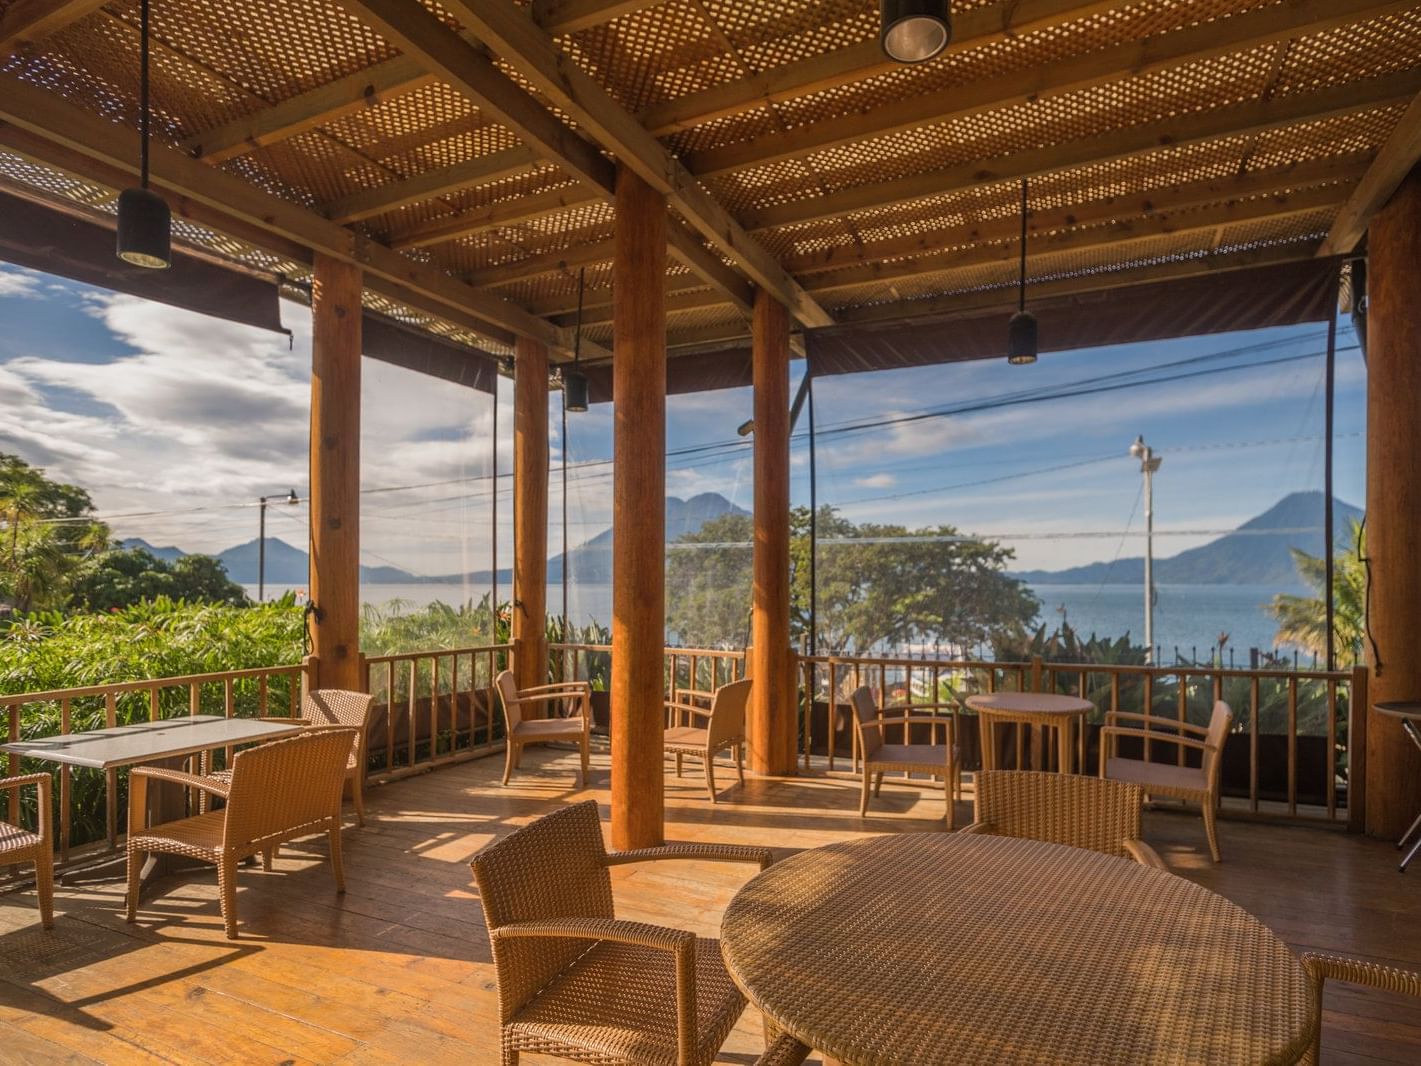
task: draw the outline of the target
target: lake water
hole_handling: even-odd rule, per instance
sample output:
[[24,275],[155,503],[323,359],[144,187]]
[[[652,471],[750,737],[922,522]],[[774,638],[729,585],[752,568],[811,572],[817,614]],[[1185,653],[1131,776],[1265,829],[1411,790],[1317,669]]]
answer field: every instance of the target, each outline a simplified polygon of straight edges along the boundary
[[[1273,649],[1276,624],[1265,608],[1279,590],[1268,586],[1230,585],[1161,585],[1155,612],[1155,641],[1161,650],[1161,662],[1174,661],[1176,648],[1182,657],[1206,659],[1221,635],[1227,633],[1236,665],[1247,666],[1250,648]],[[1092,634],[1114,638],[1129,632],[1135,640],[1143,640],[1143,592],[1135,586],[1037,585],[1031,587],[1041,601],[1041,620],[1054,629],[1063,616],[1084,638]],[[454,604],[481,598],[487,589],[449,584],[368,584],[362,587],[363,600],[381,604],[398,599],[418,607],[436,601]],[[609,625],[611,613],[611,585],[573,583],[569,589],[569,614],[578,625],[594,620]],[[549,608],[560,612],[560,586],[549,588]],[[267,586],[269,598],[287,591],[286,586]],[[505,584],[500,591],[504,597],[509,591]],[[249,594],[255,596],[255,587],[248,586]]]

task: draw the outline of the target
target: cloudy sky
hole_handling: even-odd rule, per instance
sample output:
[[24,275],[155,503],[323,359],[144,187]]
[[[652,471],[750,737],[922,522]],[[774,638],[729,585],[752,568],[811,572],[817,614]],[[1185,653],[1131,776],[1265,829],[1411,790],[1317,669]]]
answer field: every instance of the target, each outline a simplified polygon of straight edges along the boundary
[[[1125,454],[1139,433],[1165,458],[1156,482],[1157,554],[1171,555],[1259,513],[1289,491],[1322,488],[1323,329],[1308,327],[1049,355],[1028,369],[995,361],[820,380],[816,386],[819,498],[856,520],[957,527],[1004,538],[1025,568],[1053,568],[1142,552],[1138,465]],[[87,489],[118,535],[212,553],[256,536],[258,496],[306,492],[310,326],[307,309],[288,303],[282,310],[294,340],[9,267],[0,267],[0,447]],[[489,557],[492,402],[490,397],[366,359],[362,417],[364,561],[429,575],[485,568]],[[748,445],[734,435],[752,408],[748,389],[672,398],[668,409],[669,491],[679,496],[716,491],[748,509],[751,499]],[[603,406],[570,421],[569,541],[576,544],[609,525],[611,412]],[[1338,381],[1337,495],[1359,505],[1363,495],[1364,368],[1350,331],[1342,330]],[[300,546],[305,542],[305,504],[269,510],[269,533]],[[511,387],[504,381],[500,402],[499,471],[510,469]],[[551,551],[560,551],[559,422],[555,415]],[[509,478],[500,478],[500,562],[510,558]],[[801,436],[795,445],[795,502],[808,502],[807,449]]]

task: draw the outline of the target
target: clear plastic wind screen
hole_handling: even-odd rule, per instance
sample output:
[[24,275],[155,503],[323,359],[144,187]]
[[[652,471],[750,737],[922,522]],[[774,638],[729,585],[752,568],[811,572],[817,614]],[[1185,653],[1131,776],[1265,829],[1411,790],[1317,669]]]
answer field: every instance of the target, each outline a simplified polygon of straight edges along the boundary
[[[511,476],[511,385],[500,378],[497,416],[498,480],[494,482],[495,398],[489,394],[366,358],[362,363],[361,502],[361,550],[362,650],[368,655],[488,644],[497,640],[489,603],[506,601],[510,591],[507,571],[512,561]],[[498,555],[497,600],[494,596],[495,533]]]
[[[819,653],[1021,660],[1036,652],[1065,661],[1144,662],[1146,522],[1141,459],[1129,453],[1137,436],[1153,451],[1154,658],[1161,664],[1216,662],[1241,667],[1270,659],[1310,667],[1314,650],[1305,639],[1280,634],[1275,598],[1294,595],[1304,622],[1323,592],[1298,566],[1292,548],[1320,558],[1324,541],[1325,324],[1046,354],[1034,366],[1009,366],[1004,359],[816,379],[815,388],[817,487],[817,645]],[[1337,339],[1335,455],[1336,552],[1344,553],[1364,499],[1365,365],[1345,319]],[[797,482],[796,502],[807,504],[808,491]]]

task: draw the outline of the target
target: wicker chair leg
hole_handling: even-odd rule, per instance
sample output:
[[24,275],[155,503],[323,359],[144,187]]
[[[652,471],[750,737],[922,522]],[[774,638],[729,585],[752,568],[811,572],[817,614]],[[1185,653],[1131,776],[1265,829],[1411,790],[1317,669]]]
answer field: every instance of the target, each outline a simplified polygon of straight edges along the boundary
[[866,815],[868,807],[870,795],[872,774],[867,764],[865,764],[862,770],[861,777],[861,791],[860,808],[859,812],[861,817]]
[[350,776],[353,805],[356,813],[357,825],[361,827],[365,826],[365,815],[363,793],[363,774],[358,770]]
[[589,740],[585,733],[581,740],[580,751],[580,775],[579,780],[581,788],[586,788],[590,762]]
[[704,765],[706,784],[710,799],[713,805],[717,802],[717,794],[714,775],[714,758],[712,752],[707,752],[704,758]]
[[53,858],[46,850],[42,849],[36,857],[36,881],[38,901],[41,917],[42,927],[50,930],[53,926]]
[[238,864],[234,857],[224,854],[219,858],[218,865],[219,903],[224,926],[226,939],[233,940],[238,938],[236,914],[236,881]]
[[875,797],[881,796],[881,789],[884,777],[884,771],[880,771],[875,774],[873,793]]
[[678,752],[675,755],[675,774],[677,778],[682,777],[683,767],[683,757],[682,753]]
[[519,1066],[519,1062],[520,1054],[518,1050],[509,1047],[505,1045],[502,1049],[501,1060],[502,1066]]
[[126,921],[131,922],[137,921],[137,910],[140,882],[140,878],[144,853],[130,846],[127,851],[127,884],[126,907]]
[[1216,823],[1216,812],[1212,797],[1206,797],[1203,804],[1203,817],[1211,855],[1215,863],[1221,862],[1221,855],[1217,838]]
[[328,831],[332,869],[338,893],[342,894],[346,891],[343,865],[341,831],[339,823]]
[[505,786],[509,783],[510,777],[515,764],[515,757],[516,745],[511,738],[506,740],[505,759],[505,764],[504,771],[501,783]]
[[742,786],[745,782],[745,778],[743,762],[743,744],[736,742],[733,747],[736,769],[739,782]]
[[271,872],[274,856],[274,848],[266,848],[261,854],[261,862],[263,870],[266,872]]

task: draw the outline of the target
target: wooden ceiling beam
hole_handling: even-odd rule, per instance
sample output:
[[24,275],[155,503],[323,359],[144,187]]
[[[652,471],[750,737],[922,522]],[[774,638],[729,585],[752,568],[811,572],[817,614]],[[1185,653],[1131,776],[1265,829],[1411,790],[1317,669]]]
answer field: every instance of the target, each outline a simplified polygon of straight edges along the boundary
[[569,273],[575,268],[611,261],[614,251],[614,240],[586,243],[463,273],[464,281],[477,286],[501,286],[551,273]]
[[31,45],[98,10],[108,0],[13,0],[0,15],[0,57]]
[[[723,294],[706,292],[706,283],[692,274],[668,275],[665,289],[668,312],[713,306],[731,302]],[[532,313],[548,317],[557,325],[569,327],[575,323],[577,298],[575,293],[564,295],[557,295],[530,302],[528,306]],[[613,294],[610,286],[603,286],[585,293],[583,312],[583,325],[598,325],[612,322],[613,306]]]
[[700,280],[712,286],[718,294],[747,314],[753,310],[754,288],[717,255],[706,247],[697,235],[672,222],[668,227],[668,252],[671,257],[684,265]]
[[[1111,292],[1151,283],[1312,259],[1315,254],[1318,241],[1301,241],[1238,252],[1203,256],[1140,267],[1130,267],[1031,284],[1027,292],[1027,303],[1051,298],[1095,294],[1105,300]],[[1004,312],[1015,309],[1017,296],[1015,284],[984,292],[957,293],[936,297],[843,309],[837,314],[841,324],[880,322],[908,322],[913,320],[964,317],[1000,310]]]
[[[1359,181],[1375,155],[1369,151],[1176,185],[1154,187],[1133,193],[1059,207],[1032,210],[1028,225],[1030,243],[1047,234],[1073,227],[1102,224],[1215,205],[1223,202],[1277,194],[1327,184]],[[794,254],[784,260],[785,268],[803,280],[805,275],[901,257],[928,254],[982,242],[1013,240],[1020,232],[1019,218],[1014,215],[961,225],[946,224],[917,233]]]
[[436,79],[417,63],[406,56],[397,56],[219,126],[197,133],[181,142],[181,147],[194,157],[218,163],[319,127],[405,92],[433,83]]
[[[898,64],[886,60],[876,38],[687,95],[650,108],[640,116],[649,131],[660,137],[716,119],[740,114],[768,103],[781,102],[859,81],[900,68]],[[1005,0],[992,6],[977,8],[954,15],[954,34],[946,54],[964,51],[1010,37],[1019,36],[1128,6],[1134,0]]]
[[1408,101],[1421,89],[1420,67],[1306,93],[1299,93],[1178,116],[986,160],[974,160],[882,182],[853,186],[819,197],[806,197],[743,214],[748,228],[754,231],[838,217],[941,195],[985,183],[1018,179],[1126,158],[1161,149],[1170,149],[1224,137],[1253,135],[1296,123],[1347,115]]
[[[410,259],[385,246],[357,234],[301,206],[273,196],[224,171],[207,166],[177,149],[154,145],[150,180],[161,193],[174,193],[241,221],[253,230],[360,265],[368,275],[413,291],[439,306],[474,315],[516,335],[535,338],[565,354],[571,354],[569,333],[504,299],[467,285],[436,268]],[[0,80],[0,120],[96,163],[111,172],[136,174],[137,162],[131,130],[84,111],[38,87],[8,75]]]
[[1415,0],[1286,0],[1276,5],[1091,52],[1053,63],[957,86],[950,91],[919,94],[886,106],[865,110],[693,154],[685,160],[692,173],[705,177],[806,156],[846,144],[865,142],[903,131],[1006,107],[1026,104],[1115,82],[1141,78],[1159,70],[1201,62],[1413,8]]
[[559,35],[576,33],[659,4],[664,0],[533,0],[532,9],[534,20],[550,34]]
[[1384,206],[1405,178],[1421,160],[1421,95],[1417,95],[1408,107],[1374,161],[1335,220],[1331,230],[1317,252],[1321,256],[1345,254],[1354,250],[1363,237],[1374,214]]
[[[520,74],[623,164],[664,195],[680,215],[719,252],[736,265],[737,269],[785,304],[796,318],[810,325],[827,325],[833,320],[781,267],[773,256],[746,233],[740,225],[680,163],[596,81],[559,48],[525,11],[508,2],[471,3],[466,0],[446,0],[444,6],[472,33],[498,55],[516,66]],[[345,0],[362,9],[396,0]]]
[[540,156],[528,147],[518,146],[433,169],[404,179],[355,192],[323,205],[322,213],[331,220],[344,223],[353,222],[415,204],[525,173],[538,163]]
[[573,184],[523,196],[513,197],[451,215],[438,217],[393,231],[388,238],[390,246],[399,251],[437,244],[557,214],[574,207],[603,201],[604,197],[580,185]]

